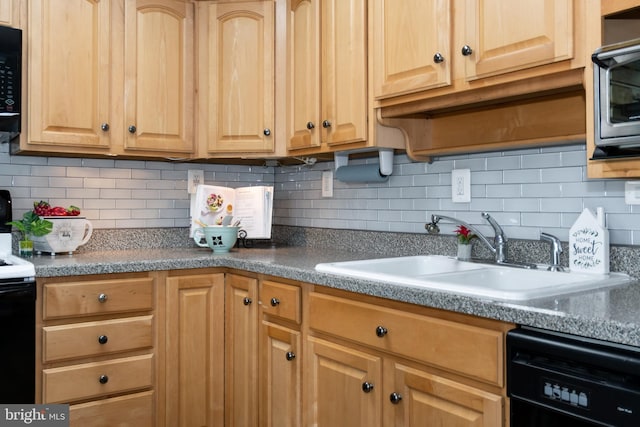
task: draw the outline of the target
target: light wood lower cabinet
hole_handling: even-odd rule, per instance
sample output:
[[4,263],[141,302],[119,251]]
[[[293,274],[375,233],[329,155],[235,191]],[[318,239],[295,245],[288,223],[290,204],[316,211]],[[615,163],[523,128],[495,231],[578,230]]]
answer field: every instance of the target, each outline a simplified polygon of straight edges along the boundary
[[309,395],[308,425],[340,427],[382,427],[382,404],[380,396],[382,392],[382,360],[380,356],[361,351],[335,343],[311,337],[307,340],[309,360],[307,364],[310,375],[307,387]]
[[225,360],[225,426],[234,427],[257,426],[258,418],[258,313],[259,309],[257,279],[229,273],[226,278],[225,313],[225,342],[224,346]]
[[261,385],[260,414],[260,426],[277,427],[295,427],[301,425],[301,376],[302,372],[301,349],[301,332],[263,320],[261,328],[261,366],[260,381]]
[[504,358],[505,332],[513,326],[505,323],[361,295],[243,271],[211,268],[200,269],[38,279],[37,336],[39,356],[37,362],[37,403],[70,403],[71,426],[118,427],[213,427],[380,426],[507,426]]
[[385,390],[382,397],[385,405],[383,425],[388,426],[407,427],[427,425],[471,427],[482,426],[491,427],[503,425],[503,396],[488,392],[442,377],[424,370],[408,366],[400,360],[391,358],[384,361],[384,378]]
[[117,426],[152,426],[154,418],[154,403],[155,399],[153,390],[144,392],[115,397],[96,402],[90,402],[71,406],[69,413],[71,425],[86,427]]
[[128,426],[143,427],[156,425],[156,366],[157,360],[155,330],[156,326],[155,277],[147,273],[134,273],[60,278],[37,279],[39,297],[36,312],[36,340],[39,353],[36,364],[36,403],[70,403],[70,426]]
[[360,301],[355,296],[346,297],[310,292],[308,309],[309,335],[307,339],[310,377],[306,388],[309,394],[306,410],[309,415],[308,425],[323,426],[392,426],[405,427],[429,425],[471,427],[493,427],[505,425],[504,348],[504,333],[511,326],[500,322],[476,321],[469,317],[427,310],[423,313],[414,306],[394,304],[395,308]]
[[166,381],[165,406],[165,426],[221,426],[224,416],[224,391],[223,387],[224,369],[223,349],[224,345],[224,273],[181,275],[173,277],[166,278],[166,329],[164,377]]

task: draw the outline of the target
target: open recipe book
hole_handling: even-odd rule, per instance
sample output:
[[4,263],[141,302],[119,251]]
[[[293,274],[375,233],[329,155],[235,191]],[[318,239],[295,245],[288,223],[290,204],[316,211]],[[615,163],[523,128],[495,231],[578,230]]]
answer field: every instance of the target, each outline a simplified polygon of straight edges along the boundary
[[240,220],[240,228],[246,231],[248,239],[271,239],[273,201],[273,186],[256,186],[235,188],[207,185],[199,185],[196,191],[195,204],[192,208],[192,215],[191,235],[198,226],[193,221],[197,219],[208,225],[220,225],[225,216],[229,215],[233,216],[232,224]]

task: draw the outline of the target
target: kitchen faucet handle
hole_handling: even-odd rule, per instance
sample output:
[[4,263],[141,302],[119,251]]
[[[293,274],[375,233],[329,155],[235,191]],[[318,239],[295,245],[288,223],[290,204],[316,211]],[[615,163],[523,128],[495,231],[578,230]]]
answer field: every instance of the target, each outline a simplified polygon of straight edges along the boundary
[[541,231],[540,236],[540,240],[545,241],[550,243],[550,265],[547,270],[554,271],[564,271],[564,268],[560,264],[560,255],[563,251],[560,240],[555,236]]

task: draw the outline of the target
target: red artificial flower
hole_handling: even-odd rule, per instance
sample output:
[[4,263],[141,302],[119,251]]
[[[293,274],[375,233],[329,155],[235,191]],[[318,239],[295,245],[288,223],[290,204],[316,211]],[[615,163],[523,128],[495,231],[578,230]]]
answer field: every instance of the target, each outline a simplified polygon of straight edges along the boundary
[[455,229],[455,233],[460,244],[470,244],[471,239],[477,237],[470,229],[464,226],[460,225]]

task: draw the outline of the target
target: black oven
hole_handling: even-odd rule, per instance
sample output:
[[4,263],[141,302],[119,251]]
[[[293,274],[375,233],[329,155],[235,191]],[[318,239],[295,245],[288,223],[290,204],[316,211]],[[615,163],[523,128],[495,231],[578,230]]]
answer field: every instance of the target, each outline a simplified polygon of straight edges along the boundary
[[35,402],[35,376],[36,354],[35,336],[36,324],[36,294],[35,269],[32,263],[12,254],[12,242],[11,227],[5,224],[12,219],[11,196],[8,190],[0,189],[0,404],[27,404]]
[[28,279],[0,279],[0,352],[0,404],[24,404],[35,403],[35,357],[36,353],[35,342],[35,320],[36,286],[34,278]]
[[640,426],[640,348],[621,345],[564,334],[523,327],[507,333],[507,389],[510,400],[510,425],[516,427],[547,427]]

